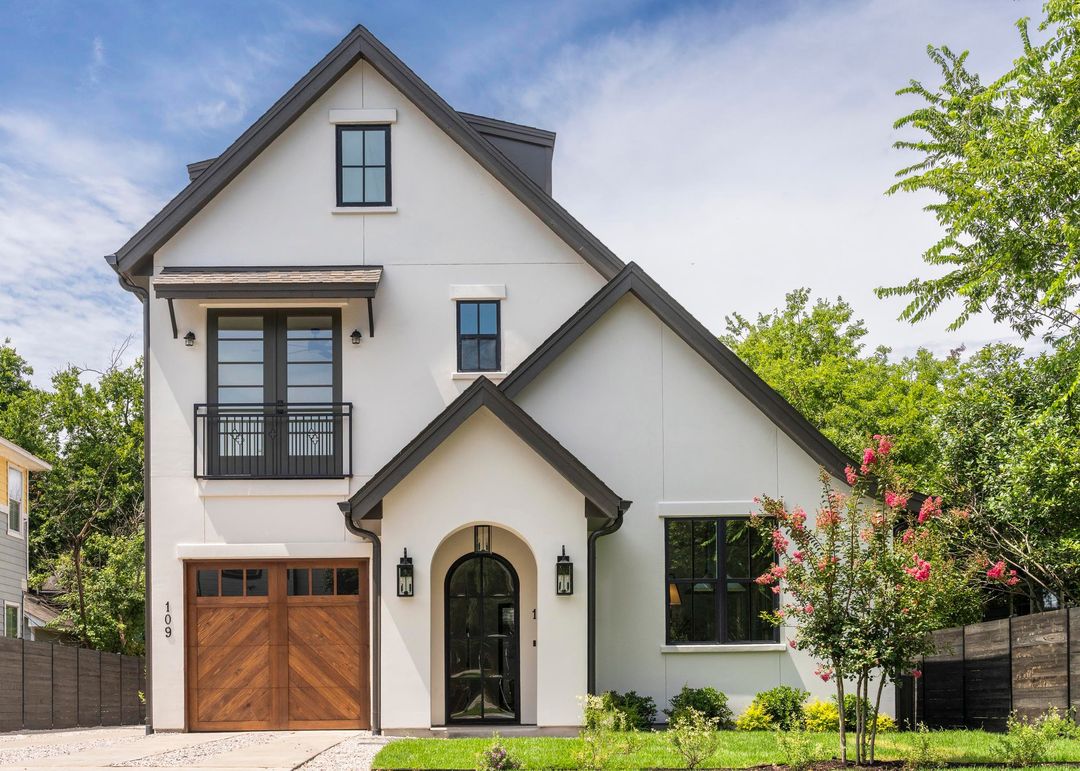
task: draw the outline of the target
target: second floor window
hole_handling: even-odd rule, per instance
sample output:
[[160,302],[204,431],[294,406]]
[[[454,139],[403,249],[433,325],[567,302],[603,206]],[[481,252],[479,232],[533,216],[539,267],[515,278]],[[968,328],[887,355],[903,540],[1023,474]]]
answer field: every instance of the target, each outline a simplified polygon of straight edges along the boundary
[[389,206],[391,202],[390,154],[390,126],[361,126],[339,125],[337,129],[337,203],[339,207]]
[[753,579],[767,571],[775,557],[771,546],[745,518],[675,518],[665,520],[665,539],[667,627],[667,643],[720,643],[773,642],[777,637],[775,630],[761,618],[761,612],[775,609],[778,600],[769,587],[756,584]]
[[23,470],[9,466],[7,483],[8,497],[8,528],[9,532],[17,533],[21,532],[22,518],[22,505],[24,496],[23,479]]
[[458,372],[496,372],[501,369],[500,301],[457,301]]

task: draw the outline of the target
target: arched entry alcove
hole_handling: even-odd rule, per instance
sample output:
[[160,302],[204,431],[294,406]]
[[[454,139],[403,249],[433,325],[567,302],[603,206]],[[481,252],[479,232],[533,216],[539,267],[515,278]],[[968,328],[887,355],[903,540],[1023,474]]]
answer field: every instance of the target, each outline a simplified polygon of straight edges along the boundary
[[536,724],[536,562],[529,547],[515,532],[491,524],[491,553],[475,553],[472,524],[450,535],[439,545],[432,562],[431,578],[432,616],[431,705],[433,725]]

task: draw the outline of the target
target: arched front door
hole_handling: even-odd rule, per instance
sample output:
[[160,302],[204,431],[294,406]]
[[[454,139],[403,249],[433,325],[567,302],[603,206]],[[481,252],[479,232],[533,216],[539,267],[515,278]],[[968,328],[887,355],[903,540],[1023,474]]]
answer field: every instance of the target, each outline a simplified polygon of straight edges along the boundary
[[515,723],[519,721],[519,587],[517,574],[508,561],[497,555],[484,553],[466,555],[455,562],[448,571],[445,588],[446,719],[448,723]]

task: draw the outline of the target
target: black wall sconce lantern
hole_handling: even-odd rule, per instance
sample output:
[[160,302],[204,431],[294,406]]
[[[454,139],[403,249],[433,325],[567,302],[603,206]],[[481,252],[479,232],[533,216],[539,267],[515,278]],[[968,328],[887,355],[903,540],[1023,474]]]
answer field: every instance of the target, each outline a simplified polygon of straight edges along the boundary
[[566,553],[565,546],[563,546],[561,555],[557,556],[556,567],[556,594],[560,596],[568,596],[573,594],[573,564],[569,557]]
[[188,330],[184,337],[184,342],[185,346],[189,347],[193,347],[195,343],[196,337],[193,331]]
[[353,345],[359,345],[362,339],[362,334],[358,329],[354,329],[350,336],[349,335],[350,340]]
[[414,576],[412,558],[408,557],[407,548],[403,550],[403,555],[400,559],[397,568],[397,596],[402,597],[410,597],[414,596]]
[[478,525],[474,527],[474,553],[491,553],[492,549],[491,544],[491,527],[488,525]]

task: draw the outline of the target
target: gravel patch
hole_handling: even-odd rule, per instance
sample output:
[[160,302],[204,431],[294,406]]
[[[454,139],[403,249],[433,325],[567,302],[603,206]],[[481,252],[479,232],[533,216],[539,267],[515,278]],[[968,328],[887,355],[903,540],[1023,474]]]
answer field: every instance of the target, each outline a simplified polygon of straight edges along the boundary
[[394,739],[390,737],[373,736],[369,731],[360,731],[355,735],[319,754],[299,767],[305,771],[366,771],[371,768],[372,761],[382,747]]
[[186,766],[216,755],[234,750],[252,747],[267,743],[280,736],[280,733],[260,732],[248,732],[236,736],[204,742],[187,747],[161,752],[125,762],[112,764],[117,767],[155,767]]
[[[80,741],[45,743],[6,749],[0,749],[0,767],[22,764],[27,761],[72,754],[90,750],[134,743],[145,738],[144,734],[118,736],[112,732],[101,731],[99,736]],[[96,732],[85,732],[90,735]]]

